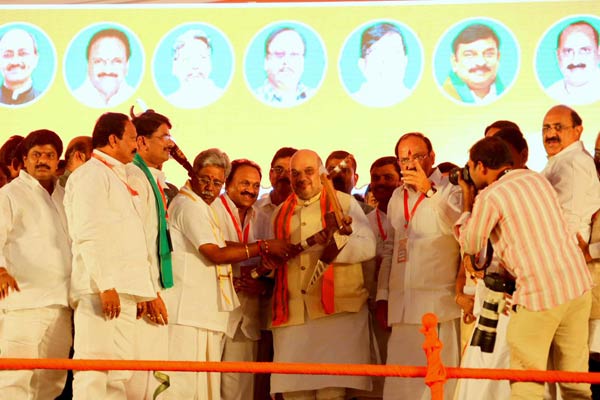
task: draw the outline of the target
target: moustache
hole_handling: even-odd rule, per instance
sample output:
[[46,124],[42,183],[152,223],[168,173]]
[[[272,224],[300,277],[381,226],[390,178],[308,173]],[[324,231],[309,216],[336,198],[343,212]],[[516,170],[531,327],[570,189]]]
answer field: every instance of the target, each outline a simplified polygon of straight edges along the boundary
[[36,170],[44,168],[42,169],[45,169],[50,170],[50,166],[49,166],[45,164],[38,164],[35,168]]
[[257,196],[257,194],[246,191],[242,191],[244,192],[241,192],[241,196],[242,195],[248,196],[252,198],[256,198]]
[[11,64],[7,66],[7,70],[10,71],[17,68],[21,69],[25,69],[25,65],[22,63],[18,63],[20,64]]
[[291,184],[291,183],[290,179],[286,177],[283,177],[279,179],[275,182],[278,183],[282,183]]
[[578,64],[569,64],[567,67],[568,70],[572,70],[577,68],[581,68],[582,69],[586,68],[586,64],[584,63],[580,63]]
[[556,137],[550,137],[545,139],[545,143],[559,143],[561,142],[560,138],[555,136]]
[[200,195],[202,198],[206,198],[211,199],[215,197],[214,193],[213,193],[209,191],[202,191],[200,194]]
[[484,72],[490,72],[491,70],[490,68],[484,65],[480,66],[477,66],[469,70],[470,73],[474,73],[479,71]]
[[118,75],[114,73],[109,73],[101,72],[96,76],[99,78],[109,77],[114,78],[118,78]]

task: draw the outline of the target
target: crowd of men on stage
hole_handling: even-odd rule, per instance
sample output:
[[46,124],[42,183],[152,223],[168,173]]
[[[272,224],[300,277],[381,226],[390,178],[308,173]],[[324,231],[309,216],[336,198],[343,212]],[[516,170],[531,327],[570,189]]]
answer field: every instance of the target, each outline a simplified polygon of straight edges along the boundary
[[[249,159],[230,160],[223,150],[212,148],[199,152],[190,164],[172,140],[170,119],[150,109],[138,115],[107,112],[98,117],[91,137],[76,137],[68,144],[62,161],[63,143],[56,133],[45,128],[7,139],[0,151],[0,358],[69,358],[102,359],[195,361],[261,361],[323,363],[425,365],[421,319],[428,311],[437,314],[443,364],[497,368],[584,371],[600,356],[600,288],[600,225],[594,222],[600,203],[600,143],[596,142],[596,160],[585,149],[581,140],[584,124],[575,110],[560,104],[544,114],[541,132],[549,161],[541,174],[527,169],[528,145],[516,123],[497,120],[471,148],[465,168],[440,163],[426,134],[407,132],[398,139],[392,156],[381,157],[371,164],[369,189],[365,198],[351,194],[358,178],[355,158],[346,150],[334,151],[324,160],[313,150],[284,147],[276,152],[267,171]],[[75,371],[72,383],[73,399],[220,399],[426,399],[430,394],[422,379],[331,375],[215,373],[158,371]],[[67,372],[60,370],[8,370],[0,372],[0,399],[54,399],[63,393]],[[546,389],[541,383],[452,380],[445,385],[445,399],[541,399]],[[504,295],[507,305],[494,316],[479,316],[492,276],[517,287]],[[169,183],[161,167],[173,157],[188,170],[189,180],[179,189]],[[560,383],[562,399],[590,399],[592,394],[589,383]],[[498,321],[497,340],[491,356],[471,338],[473,331],[494,332]],[[273,191],[259,197],[262,172],[268,173]]]

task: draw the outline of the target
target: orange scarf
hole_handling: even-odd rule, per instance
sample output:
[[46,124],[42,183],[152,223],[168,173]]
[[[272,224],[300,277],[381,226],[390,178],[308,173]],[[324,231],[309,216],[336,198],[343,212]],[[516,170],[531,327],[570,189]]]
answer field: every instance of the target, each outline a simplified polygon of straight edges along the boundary
[[[280,268],[276,269],[275,276],[275,283],[273,295],[273,326],[279,326],[286,323],[289,317],[289,297],[287,276],[288,278],[288,264],[286,261]],[[275,237],[279,239],[289,240],[291,235],[290,231],[292,217],[297,203],[297,197],[291,194],[284,202],[274,220],[274,225]],[[322,304],[326,313],[330,314],[334,312],[334,284],[333,265],[330,264],[323,275],[322,292]],[[322,226],[326,227],[325,214],[332,211],[333,207],[326,194],[324,189],[322,190],[320,201],[322,220]]]

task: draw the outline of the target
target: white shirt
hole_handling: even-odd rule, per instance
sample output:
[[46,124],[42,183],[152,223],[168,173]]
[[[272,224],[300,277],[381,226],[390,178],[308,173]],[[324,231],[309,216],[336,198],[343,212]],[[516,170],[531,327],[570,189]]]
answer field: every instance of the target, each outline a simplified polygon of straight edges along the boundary
[[404,100],[411,94],[411,90],[402,84],[400,87],[392,87],[382,88],[365,82],[361,86],[358,91],[354,92],[352,96],[354,100],[368,107],[390,107]]
[[269,239],[274,237],[274,230],[271,222],[274,211],[279,207],[272,203],[270,193],[269,193],[258,200],[253,207],[256,211],[255,235],[257,239]]
[[118,293],[138,296],[140,301],[154,299],[158,290],[157,282],[152,280],[151,264],[147,247],[143,224],[134,204],[140,200],[138,195],[134,195],[128,190],[124,164],[102,152],[94,149],[94,155],[102,158],[114,167],[109,167],[96,158],[92,158],[72,173],[67,183],[64,203],[71,236],[73,243],[73,266],[71,283],[72,297],[76,300],[82,295],[95,293],[114,288]]
[[575,237],[578,231],[586,241],[590,238],[591,217],[600,207],[600,184],[593,159],[584,148],[582,141],[577,141],[568,146],[554,156],[550,157],[546,166],[542,172],[555,189],[571,234]]
[[375,236],[376,240],[376,256],[380,258],[383,252],[384,243],[387,237],[391,234],[393,234],[393,229],[389,221],[386,213],[376,208],[367,214],[367,218],[369,222],[371,228]]
[[105,95],[96,89],[87,77],[83,84],[72,92],[75,97],[83,104],[89,107],[98,108],[105,108],[114,107],[122,103],[131,97],[136,90],[125,81],[122,82],[117,92],[107,100]]
[[[158,255],[158,219],[155,195],[151,185],[143,171],[132,163],[126,164],[126,171],[128,182],[138,193],[139,201],[134,203],[144,226],[147,247],[149,254],[149,259],[152,267],[151,269],[152,279],[158,287],[161,287],[159,270],[160,266]],[[165,174],[161,171],[157,169],[149,167],[150,171],[158,185],[164,190],[167,188]]]
[[52,195],[48,193],[35,178],[28,174],[25,170],[21,170],[18,177],[0,190],[0,262],[0,266],[4,266],[17,282],[21,292],[11,291],[8,297],[0,301],[0,309],[8,310],[36,308],[54,305],[67,306],[70,274],[71,270],[71,250],[63,204],[64,190],[56,181]]
[[[255,230],[257,213],[253,206],[247,211],[244,223],[240,223],[239,213],[237,207],[225,192],[220,197],[215,199],[211,205],[216,214],[226,241],[241,243],[252,243],[256,241],[256,235]],[[237,324],[241,322],[241,330],[247,338],[254,340],[260,339],[260,300],[259,296],[254,296],[241,292],[237,294],[242,306],[231,313],[231,323]],[[241,276],[241,267],[257,265],[259,261],[257,257],[242,262],[233,264],[233,274],[236,278]],[[241,229],[242,240],[239,239],[235,223]],[[223,204],[221,198],[225,199],[231,212],[231,215]]]
[[204,107],[216,101],[224,94],[224,90],[216,86],[212,80],[208,79],[198,84],[182,83],[180,88],[175,92],[167,96],[167,100],[173,105],[180,108],[189,109]]
[[[404,202],[404,185],[395,190],[388,204],[388,217],[391,228],[384,246],[378,282],[377,300],[388,300],[388,320],[390,324],[397,323],[420,324],[423,313],[434,312],[441,323],[460,316],[460,309],[454,301],[456,277],[460,262],[460,255],[458,243],[453,236],[452,227],[461,214],[462,206],[462,194],[459,186],[452,186],[437,168],[429,178],[438,190],[431,198],[424,198],[411,217],[407,227],[405,227]],[[411,214],[414,206],[421,194],[409,189],[408,209]],[[400,247],[406,248],[407,254],[406,261],[402,261]],[[400,244],[406,239],[406,245]]]
[[594,103],[600,100],[600,69],[598,69],[593,79],[586,84],[579,87],[568,86],[564,79],[556,82],[547,88],[546,91],[549,96],[562,103],[572,105],[582,105]]
[[[169,207],[169,222],[173,248],[173,268],[174,286],[164,293],[164,299],[170,314],[171,323],[187,326],[191,326],[225,333],[232,338],[240,320],[230,322],[230,313],[219,306],[219,270],[228,269],[228,265],[217,266],[199,252],[199,247],[205,244],[215,244],[222,248],[226,245],[215,212],[207,204],[188,187],[183,187],[178,194],[172,201]],[[232,304],[240,304],[232,288],[230,300]]]

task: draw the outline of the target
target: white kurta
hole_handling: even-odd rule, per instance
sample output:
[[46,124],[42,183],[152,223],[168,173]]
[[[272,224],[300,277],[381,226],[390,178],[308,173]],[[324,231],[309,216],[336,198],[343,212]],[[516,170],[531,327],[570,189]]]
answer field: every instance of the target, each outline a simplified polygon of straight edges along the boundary
[[[550,182],[556,191],[570,232],[575,240],[575,234],[580,233],[584,240],[589,241],[591,230],[591,217],[600,207],[600,184],[592,156],[586,151],[581,141],[577,141],[568,146],[550,158],[542,173]],[[590,320],[589,342],[590,351],[600,353],[600,320]],[[600,258],[600,243],[590,245],[590,252],[593,258]]]
[[127,179],[124,165],[117,160],[95,149],[94,152],[114,166],[110,168],[94,157],[77,169],[71,174],[67,183],[64,203],[71,237],[73,241],[73,267],[71,281],[71,296],[75,301],[83,294],[95,294],[108,289],[115,288],[119,294],[127,294],[139,297],[140,301],[154,299],[158,290],[157,283],[152,277],[152,271],[143,224],[134,203],[140,201],[137,195],[131,194],[125,183]]
[[[139,196],[127,183],[125,165],[98,150],[94,150],[95,157],[100,157],[105,163],[94,157],[72,173],[66,185],[65,206],[70,233],[73,243],[73,266],[71,280],[71,299],[76,306],[74,318],[75,324],[75,358],[110,359],[134,359],[140,357],[136,343],[136,302],[154,299],[159,289],[156,279],[152,279],[152,268],[147,247],[144,226],[134,203],[140,202]],[[80,371],[75,374],[73,386],[74,399],[89,398],[126,398],[125,386],[132,376],[130,371],[108,372]],[[99,293],[114,288],[119,295],[121,308],[120,317],[108,320],[103,316]]]
[[[233,338],[226,338],[223,355],[223,361],[256,361],[258,342],[261,336],[260,296],[239,292],[240,307],[231,313],[231,324],[235,323],[238,327]],[[248,210],[244,222],[240,221],[238,208],[225,192],[211,204],[219,220],[226,241],[241,243],[251,243],[256,241],[255,228],[257,212],[253,207]],[[222,379],[221,396],[223,400],[244,400],[248,393],[254,393],[254,376],[250,374],[236,373],[222,373]],[[245,261],[233,264],[233,277],[240,277],[242,268],[251,268],[259,262],[257,257]],[[223,198],[226,202],[228,209],[223,205]]]
[[28,174],[25,170],[21,170],[18,177],[0,190],[0,264],[16,279],[21,292],[10,292],[9,296],[0,302],[0,310],[12,310],[44,307],[57,305],[67,307],[71,265],[71,243],[68,233],[66,217],[63,205],[64,189],[56,182],[52,194],[48,193],[35,178]]
[[[71,250],[63,204],[64,190],[56,181],[51,194],[33,177],[21,169],[19,176],[0,190],[0,263],[17,282],[21,291],[10,291],[9,296],[0,301],[0,348],[2,357],[19,358],[68,358],[72,341],[71,330],[71,310],[68,306],[68,295],[71,266]],[[0,391],[4,399],[54,398],[60,394],[66,379],[66,371],[39,370],[0,371]]]
[[[225,247],[225,241],[214,211],[186,185],[173,200],[169,208],[169,220],[173,249],[173,265],[174,287],[166,291],[163,296],[168,308],[170,320],[169,331],[169,360],[220,361],[225,335],[234,336],[236,325],[230,323],[230,311],[226,310],[240,305],[230,278],[225,278],[231,270],[230,265],[215,265],[200,253],[199,247],[206,244],[215,244],[221,247]],[[220,373],[191,373],[171,372],[171,386],[165,393],[165,399],[177,399],[220,400]]]
[[[387,364],[425,365],[425,357],[421,345],[424,338],[419,331],[422,316],[429,312],[435,313],[440,321],[439,335],[444,343],[441,359],[449,366],[457,366],[460,352],[459,330],[460,307],[454,302],[456,277],[460,263],[459,247],[452,233],[453,225],[460,215],[462,208],[462,197],[460,187],[451,185],[437,168],[429,177],[437,191],[431,198],[425,198],[415,207],[422,194],[407,188],[408,200],[405,205],[405,187],[401,186],[395,190],[388,205],[388,219],[392,228],[385,243],[379,275],[377,300],[388,300],[388,320],[393,330],[388,345]],[[407,396],[419,400],[424,393],[427,397],[428,390],[422,381],[412,379],[386,378],[384,393],[384,399],[403,398]],[[453,391],[452,383],[447,383],[445,393]],[[410,215],[408,223],[405,218],[405,208]]]
[[[125,165],[129,185],[138,192],[139,201],[134,203],[143,224],[151,267],[151,277],[162,296],[164,290],[160,282],[158,247],[158,219],[155,195],[151,185],[143,171],[132,163]],[[136,351],[140,359],[151,360],[168,360],[168,327],[151,323],[145,318],[140,318],[135,325],[135,343],[137,347]],[[127,385],[127,398],[146,399],[151,400],[156,389],[160,383],[154,376],[154,371],[135,371],[132,378]],[[165,191],[167,187],[164,173],[157,169],[148,167],[157,185]],[[163,198],[158,198],[161,203]]]

